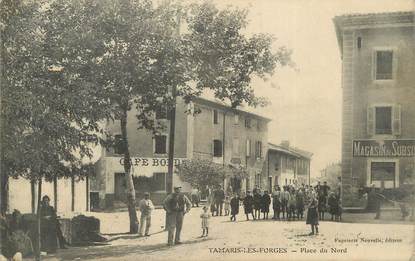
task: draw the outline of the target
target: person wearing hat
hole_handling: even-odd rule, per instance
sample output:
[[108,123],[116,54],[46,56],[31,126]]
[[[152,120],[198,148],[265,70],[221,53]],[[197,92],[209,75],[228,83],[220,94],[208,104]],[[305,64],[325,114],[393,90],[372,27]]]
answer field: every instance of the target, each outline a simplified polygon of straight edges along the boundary
[[173,247],[173,241],[175,245],[176,244],[181,244],[180,237],[184,216],[186,213],[190,211],[191,207],[191,201],[187,198],[188,197],[181,192],[181,187],[177,186],[179,187],[174,187],[174,192],[167,196],[164,202],[163,206],[167,214],[166,216],[167,220],[168,238],[168,245]]
[[249,216],[247,215],[251,214],[253,219],[255,219],[253,212],[254,199],[249,190],[248,192],[247,190],[245,198],[243,199],[244,211],[246,215],[247,220],[249,220]]
[[[154,208],[154,206],[151,200],[150,199],[150,194],[147,192],[144,193],[144,197],[139,203],[139,208],[141,213],[140,220],[139,236],[149,236],[149,231],[151,224],[151,213]],[[143,235],[144,229],[145,227],[145,232]]]
[[217,189],[214,192],[214,197],[216,213],[216,216],[222,216],[222,211],[225,198],[225,195],[224,190],[223,190],[221,185],[218,185]]

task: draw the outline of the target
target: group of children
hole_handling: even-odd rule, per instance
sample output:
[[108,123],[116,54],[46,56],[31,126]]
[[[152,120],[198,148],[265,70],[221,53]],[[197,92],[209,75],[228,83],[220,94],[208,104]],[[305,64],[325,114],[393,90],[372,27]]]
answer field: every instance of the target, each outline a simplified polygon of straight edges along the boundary
[[[290,220],[299,220],[304,218],[304,211],[307,206],[307,215],[306,224],[310,224],[312,231],[310,234],[318,234],[318,223],[319,219],[324,220],[324,214],[327,210],[331,215],[331,220],[341,221],[341,205],[339,193],[331,192],[327,184],[321,185],[319,184],[314,187],[308,185],[299,187],[289,186],[283,186],[283,190],[277,184],[271,196],[266,189],[262,194],[259,188],[254,188],[252,195],[249,190],[244,197],[234,193],[232,197],[226,196],[224,203],[225,216],[230,215],[230,221],[236,221],[236,217],[239,213],[240,202],[242,202],[247,221],[251,215],[253,220],[257,220],[261,218],[261,213],[263,213],[263,219],[268,219],[271,204],[272,202],[273,214],[272,219],[277,220],[283,219]],[[208,218],[210,218],[209,208],[205,206],[201,215],[203,232],[202,236],[207,236],[208,230]],[[213,204],[209,207],[212,215],[215,210]]]

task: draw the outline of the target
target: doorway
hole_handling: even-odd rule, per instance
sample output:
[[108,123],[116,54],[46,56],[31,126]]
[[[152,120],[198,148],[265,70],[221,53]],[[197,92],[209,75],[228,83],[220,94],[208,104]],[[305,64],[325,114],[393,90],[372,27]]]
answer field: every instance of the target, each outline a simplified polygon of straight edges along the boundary
[[125,173],[115,173],[114,180],[114,196],[115,200],[124,201],[126,200],[126,192],[127,188],[125,178]]

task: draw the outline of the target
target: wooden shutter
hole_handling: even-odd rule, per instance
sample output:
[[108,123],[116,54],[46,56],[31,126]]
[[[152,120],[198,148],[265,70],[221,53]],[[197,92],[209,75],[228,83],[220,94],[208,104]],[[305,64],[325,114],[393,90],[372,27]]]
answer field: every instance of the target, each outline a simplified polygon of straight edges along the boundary
[[251,141],[252,140],[248,139],[246,141],[246,155],[248,158],[251,154]]
[[367,133],[370,137],[371,136],[375,134],[375,107],[371,106],[368,106],[367,111]]
[[392,116],[392,134],[395,135],[401,135],[401,106],[399,105],[395,105],[394,107],[393,105]]

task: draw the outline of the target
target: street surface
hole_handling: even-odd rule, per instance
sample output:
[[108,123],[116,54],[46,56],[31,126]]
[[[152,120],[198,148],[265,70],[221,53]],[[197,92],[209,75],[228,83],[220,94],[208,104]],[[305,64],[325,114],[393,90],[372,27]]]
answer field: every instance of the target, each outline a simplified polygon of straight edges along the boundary
[[[310,260],[410,260],[414,252],[414,245],[415,226],[407,221],[400,224],[385,224],[390,222],[382,219],[375,224],[359,223],[342,223],[327,221],[320,221],[320,234],[315,236],[309,236],[310,228],[304,221],[276,221],[270,220],[246,221],[244,214],[237,215],[237,222],[230,222],[228,217],[212,217],[210,221],[209,238],[198,238],[202,234],[199,216],[202,208],[193,208],[190,213],[185,216],[184,227],[182,231],[182,238],[183,244],[172,247],[167,247],[167,233],[163,232],[164,226],[164,210],[154,210],[150,237],[140,238],[135,235],[123,234],[128,231],[128,212],[106,213],[89,213],[101,219],[101,232],[111,239],[107,246],[71,247],[66,250],[59,250],[57,254],[42,258],[47,260],[194,260]],[[359,219],[372,218],[372,214],[356,214]],[[347,215],[344,219],[350,219]]]

